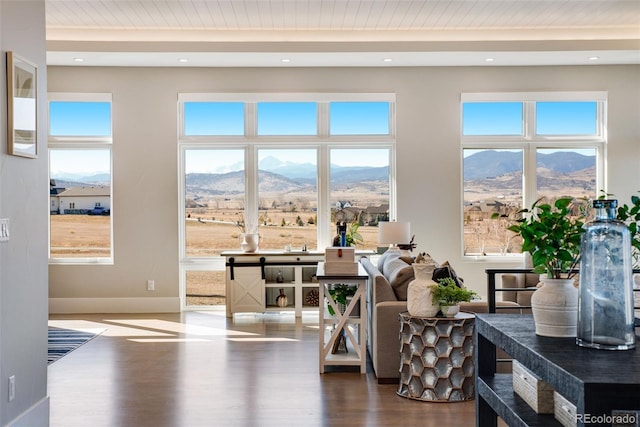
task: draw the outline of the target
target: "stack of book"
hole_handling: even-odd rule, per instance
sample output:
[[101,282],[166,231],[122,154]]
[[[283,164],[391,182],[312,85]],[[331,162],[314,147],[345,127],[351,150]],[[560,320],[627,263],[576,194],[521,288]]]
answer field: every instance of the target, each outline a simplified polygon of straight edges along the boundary
[[355,260],[355,247],[328,247],[325,251],[325,256],[324,273],[328,275],[357,275],[358,271],[358,264]]

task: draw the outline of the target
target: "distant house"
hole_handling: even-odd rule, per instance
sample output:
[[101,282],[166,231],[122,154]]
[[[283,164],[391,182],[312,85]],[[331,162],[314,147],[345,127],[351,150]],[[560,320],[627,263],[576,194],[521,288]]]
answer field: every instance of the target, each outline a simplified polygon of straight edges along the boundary
[[53,213],[59,213],[59,200],[58,195],[66,190],[65,188],[59,187],[55,187],[55,183],[52,179],[52,185],[50,188],[50,212]]
[[389,204],[382,204],[379,206],[369,206],[362,212],[363,218],[362,220],[364,224],[373,225],[377,225],[378,222],[383,221],[389,221]]
[[50,188],[50,205],[51,213],[64,214],[84,214],[89,210],[99,206],[111,209],[111,198],[110,187],[106,186],[85,186],[81,187],[74,187],[66,189],[58,188]]
[[350,223],[357,219],[360,212],[358,208],[347,207],[336,211],[334,215],[334,219],[337,223],[337,221]]

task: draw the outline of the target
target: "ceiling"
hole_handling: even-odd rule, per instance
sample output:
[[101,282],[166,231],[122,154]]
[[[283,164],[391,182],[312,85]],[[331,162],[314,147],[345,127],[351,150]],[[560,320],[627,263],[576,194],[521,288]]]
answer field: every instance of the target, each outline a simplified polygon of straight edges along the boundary
[[334,66],[421,66],[468,65],[489,66],[524,65],[626,64],[640,64],[640,0],[503,0],[163,0],[46,0],[47,58],[48,65],[93,66],[258,66],[279,67]]

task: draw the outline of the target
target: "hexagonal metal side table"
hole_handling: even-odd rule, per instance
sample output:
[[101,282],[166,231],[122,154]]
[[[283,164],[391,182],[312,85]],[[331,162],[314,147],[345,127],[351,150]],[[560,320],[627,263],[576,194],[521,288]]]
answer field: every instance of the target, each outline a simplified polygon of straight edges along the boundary
[[399,314],[400,326],[400,382],[397,395],[418,400],[448,402],[473,400],[475,392],[474,365],[474,334],[475,318],[473,314],[461,312],[451,318],[427,318],[410,316],[408,312]]

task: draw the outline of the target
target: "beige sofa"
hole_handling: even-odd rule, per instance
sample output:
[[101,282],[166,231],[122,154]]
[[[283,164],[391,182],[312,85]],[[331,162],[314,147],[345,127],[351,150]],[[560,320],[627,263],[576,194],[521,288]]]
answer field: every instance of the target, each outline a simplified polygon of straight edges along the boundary
[[[410,264],[400,259],[398,254],[383,254],[375,266],[368,257],[360,260],[370,279],[367,294],[367,348],[379,383],[398,383],[400,363],[399,313],[407,311],[406,290],[408,284],[413,278],[413,269]],[[486,302],[480,301],[473,301],[469,303],[461,303],[461,310],[476,313],[489,311]],[[513,301],[499,301],[496,305],[513,307],[513,309],[500,310],[501,313],[520,313],[519,305]],[[378,268],[379,264],[382,270]]]

